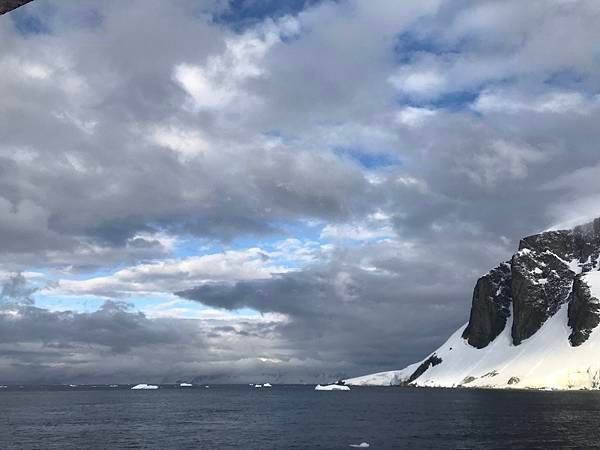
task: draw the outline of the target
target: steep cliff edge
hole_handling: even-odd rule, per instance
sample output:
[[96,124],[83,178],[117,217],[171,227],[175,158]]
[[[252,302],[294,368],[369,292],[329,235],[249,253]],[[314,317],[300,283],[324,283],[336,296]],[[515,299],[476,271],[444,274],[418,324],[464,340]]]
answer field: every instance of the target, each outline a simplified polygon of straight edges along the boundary
[[469,322],[450,337],[446,343],[422,361],[404,369],[346,380],[347,384],[409,385],[422,386],[568,389],[581,388],[600,388],[600,271],[600,218],[592,222],[567,230],[545,232],[521,239],[518,250],[509,262],[501,264],[479,279],[474,288]]
[[502,332],[510,315],[510,306],[512,302],[511,281],[512,277],[511,266],[507,263],[503,263],[478,280],[474,290],[469,322],[462,335],[474,348],[484,348]]

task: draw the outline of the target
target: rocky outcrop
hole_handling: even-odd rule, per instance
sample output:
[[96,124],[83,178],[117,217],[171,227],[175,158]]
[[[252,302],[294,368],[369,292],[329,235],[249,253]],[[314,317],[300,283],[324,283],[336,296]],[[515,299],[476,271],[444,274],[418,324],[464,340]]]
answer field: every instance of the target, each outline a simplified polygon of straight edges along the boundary
[[591,292],[582,275],[578,275],[575,279],[571,298],[568,309],[568,325],[573,330],[569,336],[569,340],[572,346],[579,346],[588,339],[591,332],[595,328],[600,324],[600,300],[592,296]]
[[474,289],[469,322],[462,336],[467,340],[469,344],[477,348],[484,348],[500,334],[506,325],[507,320],[510,315],[510,306],[512,301],[511,284],[511,266],[507,263],[503,263],[478,280]]
[[575,247],[575,252],[573,256],[580,261],[581,272],[586,272],[599,269],[598,265],[598,261],[600,257],[600,218],[599,218],[587,224],[575,227],[573,231]]
[[[548,318],[554,315],[562,305],[571,300],[576,276],[579,273],[598,269],[598,258],[600,254],[600,218],[595,221],[576,227],[572,230],[552,231],[528,237],[522,240],[518,251],[511,261],[512,275],[513,319],[512,333],[513,343],[517,345],[534,334]],[[574,311],[578,308],[570,308]]]
[[600,345],[600,218],[592,222],[567,230],[545,232],[524,238],[509,263],[503,263],[478,280],[474,288],[469,323],[458,330],[429,357],[402,370],[347,380],[348,384],[379,385],[383,379],[388,386],[398,373],[397,384],[401,385],[451,387],[559,389],[600,389],[600,362],[597,355]]
[[[529,246],[526,241],[522,241],[521,248],[513,257],[511,264],[512,272],[512,288],[513,310],[512,338],[515,345],[532,336],[543,324],[546,320],[557,312],[560,306],[568,302],[575,274],[566,261],[543,245]],[[539,238],[540,244],[544,244],[543,238]],[[563,241],[562,245],[569,245]],[[560,255],[565,256],[564,251]]]
[[[475,348],[484,348],[502,332],[511,314],[513,318],[511,332],[513,344],[518,345],[524,340],[534,335],[546,321],[558,311],[562,305],[573,301],[572,292],[574,288],[575,278],[578,274],[598,269],[598,263],[600,256],[600,218],[592,222],[576,227],[572,230],[552,231],[530,236],[521,240],[518,251],[512,258],[509,264],[502,264],[480,279],[475,286],[469,323],[462,336]],[[569,309],[570,315],[582,310],[582,300]],[[573,344],[583,338],[585,333],[575,332]],[[587,319],[583,329],[593,323],[593,319]],[[579,324],[583,320],[574,318],[572,323]],[[593,313],[589,304],[584,309]]]
[[435,353],[421,363],[415,371],[403,384],[407,385],[411,383],[418,378],[425,372],[430,368],[435,366],[441,363],[443,359],[439,358]]

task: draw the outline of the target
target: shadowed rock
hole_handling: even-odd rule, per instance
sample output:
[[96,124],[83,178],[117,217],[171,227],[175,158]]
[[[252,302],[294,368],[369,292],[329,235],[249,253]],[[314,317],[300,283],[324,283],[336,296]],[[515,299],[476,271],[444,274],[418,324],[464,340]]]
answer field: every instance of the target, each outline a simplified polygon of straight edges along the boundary
[[[543,324],[546,320],[557,312],[560,307],[568,301],[575,273],[563,259],[545,248],[540,246],[532,248],[524,247],[513,257],[511,265],[512,269],[513,324],[512,331],[513,344],[517,345],[534,334]],[[560,255],[565,256],[565,252]]]
[[590,289],[581,275],[578,275],[575,279],[571,298],[568,309],[568,324],[571,328],[572,332],[568,338],[572,346],[579,346],[587,340],[593,329],[597,327],[600,323],[600,300],[592,296]]
[[503,263],[478,280],[474,290],[469,322],[463,333],[462,337],[468,340],[469,344],[477,348],[484,348],[502,332],[510,315],[510,305],[512,300],[511,289],[511,269],[509,263]]
[[442,359],[435,354],[433,354],[427,359],[422,363],[419,366],[411,376],[406,380],[404,384],[409,384],[415,380],[419,377],[430,368],[435,366],[441,363]]
[[600,219],[596,219],[592,222],[569,230],[547,232],[525,238],[520,243],[519,250],[513,257],[511,262],[512,276],[513,320],[512,333],[513,343],[517,345],[537,332],[547,319],[556,313],[561,306],[570,300],[576,273],[597,269],[598,259],[600,252]]
[[[573,324],[572,345],[579,345],[597,324],[594,305],[581,287],[574,289],[575,277],[579,274],[598,269],[598,262],[600,258],[600,218],[571,230],[551,231],[526,237],[520,241],[519,249],[510,262],[502,264],[478,280],[474,290],[469,322],[462,335],[473,347],[484,348],[502,332],[511,314],[513,318],[511,332],[513,344],[517,345],[537,332],[545,322],[569,301],[569,319]],[[578,295],[573,296],[572,291],[579,291]]]

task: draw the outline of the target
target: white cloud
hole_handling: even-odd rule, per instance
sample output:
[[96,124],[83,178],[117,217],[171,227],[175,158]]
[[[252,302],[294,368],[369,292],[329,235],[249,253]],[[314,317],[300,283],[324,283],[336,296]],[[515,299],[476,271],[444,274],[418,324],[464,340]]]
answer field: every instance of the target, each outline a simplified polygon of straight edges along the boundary
[[566,113],[579,113],[583,114],[589,112],[590,108],[597,105],[597,99],[588,100],[580,92],[550,92],[535,96],[498,91],[490,91],[489,90],[481,93],[473,105],[474,110],[484,113],[497,112],[515,113],[522,112],[553,113],[557,114]]
[[173,70],[173,78],[187,93],[191,98],[192,102],[187,106],[192,110],[219,109],[226,107],[235,100],[237,108],[258,100],[243,89],[243,83],[247,80],[261,77],[265,75],[265,69],[261,64],[263,59],[271,47],[281,42],[282,38],[291,36],[299,32],[299,23],[294,19],[287,16],[276,22],[265,22],[262,26],[250,30],[241,35],[227,39],[225,45],[225,51],[221,54],[210,57],[204,66],[185,63],[178,64]]
[[427,120],[437,114],[437,111],[427,108],[414,107],[408,106],[397,112],[396,117],[397,122],[410,127],[417,127],[423,124]]
[[319,242],[310,240],[302,240],[295,238],[289,238],[275,244],[274,250],[268,253],[271,258],[286,262],[301,263],[309,263],[324,256]]
[[436,71],[431,70],[419,71],[412,71],[405,69],[401,69],[401,71],[389,78],[390,83],[402,93],[418,97],[423,97],[427,98],[435,96],[445,88],[447,82],[445,77]]
[[156,126],[150,135],[151,142],[169,149],[177,153],[181,160],[185,162],[194,157],[202,154],[206,152],[210,149],[210,145],[198,130],[188,130],[174,126]]
[[273,264],[266,252],[256,248],[252,248],[242,251],[225,251],[221,253],[190,257],[181,259],[169,259],[153,263],[140,264],[120,270],[111,275],[98,277],[82,280],[60,280],[58,285],[50,287],[43,292],[48,295],[94,295],[102,297],[118,297],[136,294],[168,293],[191,288],[203,283],[213,281],[229,281],[270,278],[274,273],[282,273],[288,270],[284,267]]
[[364,221],[354,223],[336,224],[329,224],[323,228],[320,235],[321,239],[347,240],[356,241],[364,241],[390,238],[396,235],[391,224],[389,215],[381,211],[368,215]]
[[412,176],[408,175],[401,175],[395,179],[396,183],[407,188],[414,190],[422,194],[427,193],[429,190],[428,185],[426,180]]
[[229,86],[224,83],[221,84],[217,81],[212,80],[213,77],[204,69],[200,67],[187,64],[179,64],[174,71],[174,78],[192,98],[196,109],[205,109],[220,108],[227,105],[231,101],[235,94],[233,86]]
[[23,74],[31,78],[40,80],[44,80],[50,77],[52,73],[52,69],[48,66],[37,63],[24,63],[21,67]]

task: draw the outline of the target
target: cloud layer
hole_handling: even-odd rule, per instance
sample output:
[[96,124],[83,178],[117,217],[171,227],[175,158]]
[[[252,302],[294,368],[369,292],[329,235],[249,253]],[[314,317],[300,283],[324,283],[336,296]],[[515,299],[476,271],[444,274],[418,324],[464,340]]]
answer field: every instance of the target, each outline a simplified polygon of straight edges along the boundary
[[[370,0],[271,2],[187,1],[104,1],[66,2],[39,0],[0,18],[0,271],[4,280],[0,335],[0,380],[136,379],[144,374],[156,381],[196,376],[238,382],[268,374],[284,381],[306,381],[400,367],[427,353],[465,320],[475,278],[511,254],[521,236],[600,214],[598,131],[600,84],[598,2],[581,0],[478,2]],[[94,299],[99,308],[81,308],[85,299]],[[182,317],[180,311],[192,308],[195,317]]]

